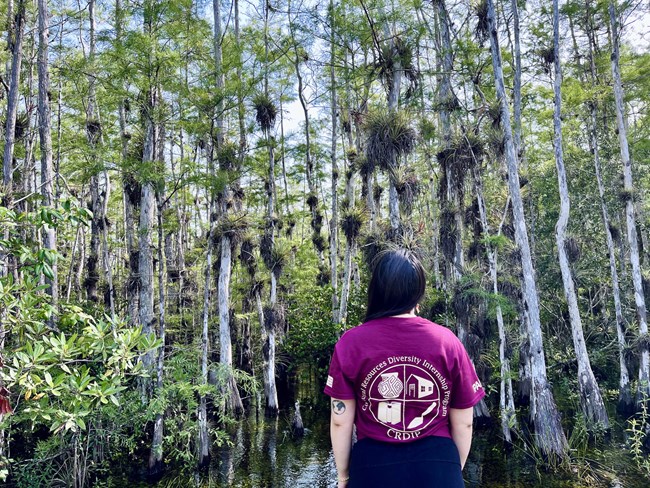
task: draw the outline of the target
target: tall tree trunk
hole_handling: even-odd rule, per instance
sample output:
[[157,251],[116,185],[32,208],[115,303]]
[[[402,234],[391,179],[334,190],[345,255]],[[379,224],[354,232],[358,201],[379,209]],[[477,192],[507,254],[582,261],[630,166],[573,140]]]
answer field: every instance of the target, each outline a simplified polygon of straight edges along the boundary
[[[165,203],[163,192],[156,192],[157,205],[158,243],[158,293],[159,297],[158,308],[158,337],[161,342],[157,352],[156,377],[156,391],[158,395],[162,395],[164,368],[165,344],[165,312],[166,300],[165,277],[165,266],[166,258],[163,244],[164,240],[163,215]],[[163,470],[163,445],[164,423],[164,411],[156,414],[153,433],[152,444],[148,464],[149,476],[155,476]]]
[[[52,160],[51,115],[49,98],[50,94],[49,67],[48,63],[49,29],[49,17],[46,0],[38,0],[38,9],[39,38],[38,59],[38,97],[39,131],[41,154],[41,191],[44,206],[52,207],[54,203],[53,198],[53,190],[54,176]],[[53,306],[57,307],[58,297],[58,275],[56,257],[53,257],[51,264],[52,274],[45,279],[48,288],[48,292],[51,297]],[[55,254],[57,248],[55,227],[48,227],[43,229],[43,246]]]
[[[269,321],[260,308],[262,300],[258,298],[258,313],[262,327],[262,337],[264,342],[262,347],[263,355],[263,379],[265,395],[265,413],[270,416],[278,415],[278,401],[275,375],[276,325],[273,320],[274,315]],[[268,149],[269,167],[267,194],[268,205],[267,210],[267,219],[264,238],[267,246],[268,257],[267,262],[270,272],[271,285],[269,306],[271,311],[275,307],[277,296],[277,281],[271,264],[275,241],[275,155],[269,126],[265,131],[265,136]],[[268,54],[269,42],[268,37],[270,4],[265,4],[264,38],[265,50],[265,69],[264,82],[265,94],[268,99],[268,73],[269,59]],[[303,104],[307,123],[308,119],[305,105]],[[302,98],[301,87],[299,85],[299,93]],[[307,140],[307,147],[309,147],[309,140]],[[305,132],[309,135],[309,129]],[[305,101],[301,98],[301,103]]]
[[[223,387],[226,400],[226,412],[238,415],[243,411],[242,403],[233,373],[232,350],[230,322],[230,279],[232,270],[231,247],[231,236],[225,233],[221,237],[221,258],[219,264],[218,290],[220,353],[220,364],[225,371],[226,377]],[[221,0],[213,0],[214,28],[214,41],[217,94],[223,95],[224,87],[224,77],[222,65],[222,51]],[[217,155],[222,148],[224,143],[223,125],[224,109],[221,95],[216,108],[216,133]],[[223,190],[222,207],[220,211],[220,219],[227,219],[228,206],[227,202],[230,198],[230,188],[227,184]]]
[[650,397],[650,340],[648,334],[647,316],[638,245],[636,224],[632,170],[632,164],[628,145],[624,106],[624,98],[619,65],[619,29],[616,9],[614,2],[610,1],[609,9],[612,38],[612,45],[611,66],[614,85],[614,92],[617,124],[623,173],[624,193],[626,195],[625,212],[627,231],[627,237],[634,290],[634,297],[639,328],[639,341],[641,352],[639,367],[639,380],[637,394],[637,401]]
[[[122,169],[122,184],[124,215],[124,229],[126,244],[126,260],[128,268],[128,275],[125,287],[125,294],[129,324],[134,327],[139,321],[139,292],[140,284],[138,276],[138,264],[139,260],[138,251],[137,233],[135,223],[138,218],[137,209],[139,205],[140,195],[139,187],[134,176],[130,170]],[[123,165],[128,160],[129,140],[130,136],[127,132],[127,116],[130,106],[128,99],[120,98],[118,110],[120,133],[120,139],[122,144],[121,161]],[[125,20],[122,5],[122,0],[115,0],[115,40],[117,45],[121,46],[123,41],[122,34],[123,23]]]
[[512,200],[516,242],[519,248],[525,285],[524,291],[529,319],[528,324],[528,338],[531,356],[530,360],[533,392],[533,402],[531,410],[535,433],[535,443],[545,455],[564,458],[567,452],[568,444],[561,425],[558,411],[547,379],[541,327],[539,303],[535,275],[526,226],[517,165],[517,158],[513,140],[513,134],[510,122],[510,113],[505,88],[498,37],[495,10],[493,0],[487,0],[488,18],[488,26],[497,98],[500,100],[501,118],[504,133],[509,192]]
[[247,145],[246,135],[245,114],[245,109],[243,93],[242,58],[242,51],[240,36],[239,0],[234,0],[234,33],[237,52],[237,79],[240,81],[237,85],[237,98],[239,133],[239,167],[243,165],[245,153]]
[[[451,42],[451,28],[449,14],[443,2],[434,2],[439,21],[442,74],[440,78],[438,101],[440,108],[440,130],[442,134],[442,141],[443,153],[447,155],[440,160],[444,176],[440,190],[440,199],[445,212],[453,222],[451,231],[448,223],[441,224],[441,231],[446,234],[441,239],[453,241],[443,246],[443,250],[448,250],[445,254],[446,260],[446,274],[445,278],[449,289],[460,282],[465,264],[462,246],[464,203],[465,174],[454,170],[452,166],[456,163],[450,155],[453,133],[451,115],[456,102],[455,96],[452,90],[453,52]],[[470,334],[469,313],[456,313],[458,336],[462,343],[467,347]],[[483,398],[474,408],[474,414],[477,419],[486,419],[490,417],[489,410]],[[471,357],[472,361],[476,363],[477,357]]]
[[[205,286],[203,300],[202,324],[201,347],[201,385],[207,386],[208,380],[209,327],[210,291],[212,260],[214,250],[215,224],[213,215],[215,210],[214,197],[210,198],[209,216],[210,228],[208,236],[204,285]],[[198,420],[198,461],[199,467],[203,468],[208,465],[210,457],[210,445],[207,414],[207,399],[205,394],[202,394],[199,399]],[[212,161],[207,163],[212,167]]]
[[100,241],[101,240],[103,251],[103,266],[108,288],[108,305],[111,311],[111,316],[115,315],[111,267],[109,253],[107,246],[107,220],[106,216],[109,196],[110,196],[110,182],[106,168],[100,168],[100,163],[97,152],[103,138],[101,120],[97,104],[95,86],[96,81],[95,58],[96,53],[95,26],[95,0],[90,0],[88,5],[89,13],[89,49],[87,61],[89,65],[88,72],[88,98],[86,106],[86,134],[91,156],[91,168],[92,174],[90,180],[91,208],[92,212],[90,248],[86,268],[87,268],[86,289],[88,298],[94,302],[98,302],[97,285],[100,279],[98,270]]
[[556,225],[556,242],[565,296],[569,313],[574,346],[578,367],[578,388],[580,395],[580,401],[587,428],[591,430],[598,427],[609,429],[609,420],[599,387],[592,370],[586,346],[576,292],[568,256],[566,232],[570,214],[570,199],[563,154],[561,118],[561,86],[562,78],[559,49],[559,15],[558,0],[553,0],[554,61],[554,147],[560,199],[560,211],[558,221]]
[[[453,239],[451,245],[442,247],[451,249],[452,253],[447,253],[446,278],[448,288],[462,277],[464,263],[462,247],[463,218],[462,220],[463,206],[461,193],[462,182],[455,181],[453,172],[450,167],[452,163],[446,156],[441,162],[445,181],[441,184],[440,193],[442,205],[447,207],[446,211],[451,212],[454,223],[452,232],[447,229],[440,230],[452,234],[449,238]],[[452,90],[451,78],[453,67],[453,52],[451,44],[450,21],[444,2],[437,0],[434,4],[439,22],[441,61],[442,72],[438,89],[438,97],[440,124],[440,131],[442,135],[442,144],[443,151],[448,151],[452,144],[453,131],[451,117],[452,110],[455,103],[455,96]],[[459,338],[464,342],[467,332],[468,324],[458,324]]]
[[[14,185],[13,181],[15,134],[19,96],[25,19],[25,9],[24,0],[19,0],[14,17],[13,12],[13,3],[9,3],[8,22],[9,29],[7,34],[8,46],[12,53],[10,69],[10,82],[8,94],[5,130],[5,142],[3,158],[3,190],[4,196],[0,204],[6,207],[12,207]],[[11,266],[9,261],[13,259],[0,250],[0,277],[10,274],[15,266]],[[8,239],[10,232],[6,228],[2,235],[4,239]],[[4,329],[1,341],[4,345]]]
[[[391,73],[391,78],[387,96],[388,110],[395,113],[399,107],[401,83],[403,73],[398,45],[396,39],[397,33],[391,33],[389,26],[386,22],[384,25],[384,33],[390,44],[392,60]],[[401,219],[398,194],[395,180],[391,172],[389,175],[389,218],[392,237],[397,238],[401,229]],[[399,167],[400,161],[394,159],[391,163],[391,169]]]
[[330,0],[329,8],[330,34],[330,99],[331,121],[332,127],[330,156],[332,168],[332,179],[331,183],[332,201],[332,213],[330,223],[330,280],[332,288],[332,319],[336,324],[340,318],[339,311],[338,286],[338,222],[339,218],[338,203],[338,183],[339,173],[336,156],[337,142],[337,111],[336,80],[334,62],[335,64],[335,19],[334,0]]
[[[150,172],[146,180],[142,184],[140,197],[139,240],[138,263],[139,287],[139,323],[142,328],[143,334],[147,335],[155,333],[153,328],[155,320],[154,309],[154,288],[153,269],[152,236],[155,207],[155,192]],[[156,104],[155,93],[152,88],[145,96],[147,97],[144,116],[145,132],[143,159],[143,163],[146,169],[151,170],[156,157],[156,144],[160,143],[158,139],[158,129],[154,120],[154,112]],[[145,370],[151,372],[154,364],[154,354],[152,350],[144,354],[142,359]],[[151,383],[149,379],[143,379],[143,399],[147,400],[151,395]]]
[[[506,442],[512,443],[512,431],[517,429],[517,421],[515,409],[510,364],[510,359],[507,354],[507,341],[502,309],[500,304],[497,300],[495,309],[497,322],[499,339],[500,383],[500,402],[499,400],[502,433]],[[478,169],[474,169],[474,177],[476,194],[479,210],[479,214],[483,235],[486,237],[490,236],[490,231],[480,175]],[[492,292],[496,298],[499,294],[498,283],[498,250],[486,243],[489,272],[492,283]],[[503,219],[496,234],[501,236],[501,229],[509,211],[510,198],[508,199],[503,214]]]
[[3,163],[3,183],[5,195],[3,205],[9,206],[11,201],[11,194],[13,190],[13,168],[16,122],[17,118],[23,45],[25,17],[25,9],[24,0],[19,0],[17,6],[15,19],[9,19],[13,25],[9,33],[9,44],[12,54],[10,80],[7,104],[5,131],[5,141]]
[[[616,251],[610,226],[610,219],[605,197],[605,190],[602,179],[600,156],[597,131],[598,121],[597,106],[593,100],[589,105],[590,112],[589,131],[590,148],[594,157],[594,168],[598,187],[602,219],[606,238],[612,283],[612,293],[614,302],[616,327],[619,353],[619,390],[618,411],[625,415],[633,414],[634,408],[630,384],[630,377],[625,356],[627,345],[625,334],[625,324],[620,295],[620,288],[616,258]],[[597,84],[597,74],[595,62],[593,32],[587,28],[591,82]],[[591,16],[589,0],[587,1],[585,6],[589,25]]]
[[520,163],[523,157],[521,112],[522,108],[521,81],[522,70],[521,63],[520,30],[519,9],[517,0],[511,0],[512,19],[514,35],[514,56],[515,66],[513,80],[513,133],[515,148]]

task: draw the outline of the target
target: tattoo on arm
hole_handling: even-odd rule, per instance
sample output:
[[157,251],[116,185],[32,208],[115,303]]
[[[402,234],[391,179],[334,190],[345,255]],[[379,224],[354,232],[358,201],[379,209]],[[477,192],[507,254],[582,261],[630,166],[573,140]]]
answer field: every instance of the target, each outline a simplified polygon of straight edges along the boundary
[[333,400],[332,403],[332,410],[336,415],[340,415],[344,413],[346,409],[345,403],[339,400]]

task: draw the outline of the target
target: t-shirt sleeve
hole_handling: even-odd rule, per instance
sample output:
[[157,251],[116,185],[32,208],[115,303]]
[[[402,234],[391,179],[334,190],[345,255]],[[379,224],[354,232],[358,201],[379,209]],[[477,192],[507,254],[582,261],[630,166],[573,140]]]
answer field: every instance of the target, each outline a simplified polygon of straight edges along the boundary
[[341,362],[339,345],[337,342],[331,361],[325,388],[324,393],[330,397],[345,400],[355,399],[354,386],[353,381],[344,374]]
[[455,373],[450,404],[450,408],[463,409],[472,407],[478,403],[485,395],[484,389],[478,377],[472,362],[462,343],[458,341],[458,346],[457,350],[458,358],[458,367]]

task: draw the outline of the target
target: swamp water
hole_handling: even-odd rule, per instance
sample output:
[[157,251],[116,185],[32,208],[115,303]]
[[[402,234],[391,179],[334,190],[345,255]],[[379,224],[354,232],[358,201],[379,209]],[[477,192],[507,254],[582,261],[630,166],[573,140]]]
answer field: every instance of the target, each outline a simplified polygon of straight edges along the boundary
[[[297,487],[324,488],[335,487],[336,473],[329,438],[329,412],[305,409],[302,414],[305,426],[308,430],[304,438],[295,441],[290,435],[290,419],[285,412],[275,421],[253,415],[242,421],[235,430],[232,447],[215,449],[211,470],[200,480],[190,475],[168,475],[156,486],[163,487],[231,487],[252,488]],[[497,433],[489,429],[476,429],[472,449],[464,474],[467,488],[527,488],[534,487],[565,488],[574,487],[649,488],[650,482],[641,478],[622,444],[613,442],[604,450],[593,450],[584,458],[567,469],[548,472],[537,470],[530,457],[520,450],[507,453]]]

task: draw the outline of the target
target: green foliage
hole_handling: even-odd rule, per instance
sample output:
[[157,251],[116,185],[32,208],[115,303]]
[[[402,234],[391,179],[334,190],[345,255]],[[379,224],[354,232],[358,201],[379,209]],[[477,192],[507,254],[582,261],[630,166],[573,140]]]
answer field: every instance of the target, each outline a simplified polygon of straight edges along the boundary
[[367,135],[366,146],[366,156],[368,161],[375,165],[387,170],[399,164],[399,158],[409,154],[414,150],[418,135],[412,125],[411,116],[405,112],[393,112],[382,109],[370,113],[367,117],[365,123],[365,130]]
[[626,431],[629,436],[629,444],[628,449],[634,460],[636,465],[646,478],[650,481],[650,457],[647,449],[648,437],[650,430],[650,416],[649,407],[650,399],[644,396],[640,402],[640,412],[634,416],[627,420],[627,426]]

